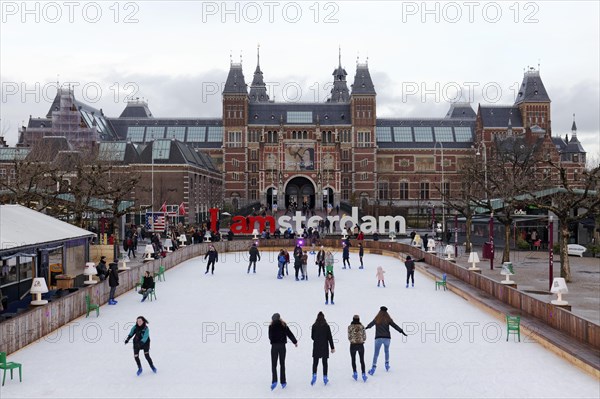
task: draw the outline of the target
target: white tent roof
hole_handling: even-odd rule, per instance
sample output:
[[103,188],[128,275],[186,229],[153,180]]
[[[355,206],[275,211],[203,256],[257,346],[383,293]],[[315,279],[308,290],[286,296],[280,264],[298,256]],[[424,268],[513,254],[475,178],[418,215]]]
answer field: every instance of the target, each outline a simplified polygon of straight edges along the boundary
[[91,232],[77,227],[52,217],[20,205],[0,205],[0,250],[22,247],[51,242],[78,238],[95,235]]

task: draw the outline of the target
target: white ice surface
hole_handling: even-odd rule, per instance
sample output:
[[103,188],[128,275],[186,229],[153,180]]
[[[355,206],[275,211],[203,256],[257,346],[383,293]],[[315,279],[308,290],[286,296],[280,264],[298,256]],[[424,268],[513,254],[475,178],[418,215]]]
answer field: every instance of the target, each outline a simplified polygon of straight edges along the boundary
[[[157,283],[157,301],[140,303],[141,296],[132,291],[117,298],[118,306],[102,306],[100,317],[80,318],[41,340],[9,356],[8,360],[23,363],[24,382],[8,379],[0,394],[1,398],[33,398],[232,397],[456,397],[517,398],[600,397],[600,382],[522,334],[520,344],[511,336],[507,343],[504,323],[448,291],[434,291],[434,281],[417,272],[415,288],[406,289],[404,264],[393,258],[369,254],[365,256],[366,269],[359,271],[357,254],[351,254],[352,270],[342,270],[337,255],[335,305],[324,306],[323,279],[317,278],[313,255],[309,259],[309,280],[297,282],[293,279],[293,266],[285,280],[276,280],[275,254],[264,252],[255,274],[246,274],[247,254],[221,254],[214,275],[204,275],[206,263],[198,257],[166,272],[166,281]],[[366,383],[353,381],[346,329],[355,313],[365,325],[374,317],[381,305],[387,306],[391,315],[410,335],[406,339],[392,329],[390,372],[385,372],[383,348],[380,355],[376,372]],[[273,312],[279,312],[299,338],[299,347],[287,346],[287,388],[270,391],[271,376],[268,325]],[[309,328],[321,309],[332,326],[337,351],[329,357],[329,385],[323,386],[321,366],[316,386],[310,386],[312,344]],[[125,347],[123,342],[138,314],[150,320],[151,354],[159,374],[153,374],[142,356],[143,374],[137,378],[131,343]],[[365,346],[366,369],[372,364],[374,329],[369,329]],[[375,273],[379,265],[384,266],[387,288],[377,288]]]

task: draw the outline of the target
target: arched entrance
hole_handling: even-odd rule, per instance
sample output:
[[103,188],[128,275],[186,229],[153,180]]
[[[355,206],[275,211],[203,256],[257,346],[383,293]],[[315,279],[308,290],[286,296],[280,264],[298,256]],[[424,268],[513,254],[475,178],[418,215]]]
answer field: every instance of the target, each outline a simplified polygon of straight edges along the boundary
[[285,189],[285,202],[286,210],[290,204],[296,203],[299,210],[302,209],[303,204],[306,202],[309,208],[313,208],[315,205],[315,188],[312,182],[308,179],[304,177],[295,177],[289,181]]
[[267,190],[266,197],[267,205],[268,207],[272,207],[273,205],[277,204],[277,191],[274,187],[269,187]]

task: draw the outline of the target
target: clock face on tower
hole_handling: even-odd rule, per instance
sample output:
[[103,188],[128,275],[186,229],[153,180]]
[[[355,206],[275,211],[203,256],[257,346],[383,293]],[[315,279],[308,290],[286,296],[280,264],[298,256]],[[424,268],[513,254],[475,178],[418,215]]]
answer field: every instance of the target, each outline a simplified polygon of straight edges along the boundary
[[285,161],[287,170],[294,170],[298,171],[303,170],[314,170],[314,149],[312,146],[304,144],[288,144],[286,151],[286,157]]

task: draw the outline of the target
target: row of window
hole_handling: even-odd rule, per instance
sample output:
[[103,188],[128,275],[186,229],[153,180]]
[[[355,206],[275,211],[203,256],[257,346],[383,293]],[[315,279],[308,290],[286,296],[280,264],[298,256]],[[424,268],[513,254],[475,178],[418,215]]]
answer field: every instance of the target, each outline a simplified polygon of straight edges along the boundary
[[459,127],[441,126],[431,127],[417,126],[413,127],[407,126],[376,126],[376,137],[378,142],[471,142],[473,138],[471,127]]
[[[305,140],[312,139],[309,131],[291,131],[287,137],[287,138],[295,140]],[[271,144],[278,144],[279,131],[266,131],[265,142]],[[335,132],[329,131],[323,131],[321,134],[322,143],[325,144],[335,143]],[[341,142],[348,143],[352,142],[350,130],[340,130],[338,134]],[[364,140],[370,141],[370,132],[366,132],[366,134],[359,132],[359,139],[358,137],[359,146],[370,146],[370,143],[363,143]],[[260,132],[255,130],[248,131],[248,142],[258,142],[260,138]]]
[[153,140],[165,138],[170,139],[175,139],[184,142],[222,142],[223,136],[223,127],[221,126],[134,126],[129,126],[127,132],[127,140],[137,143],[149,142]]

